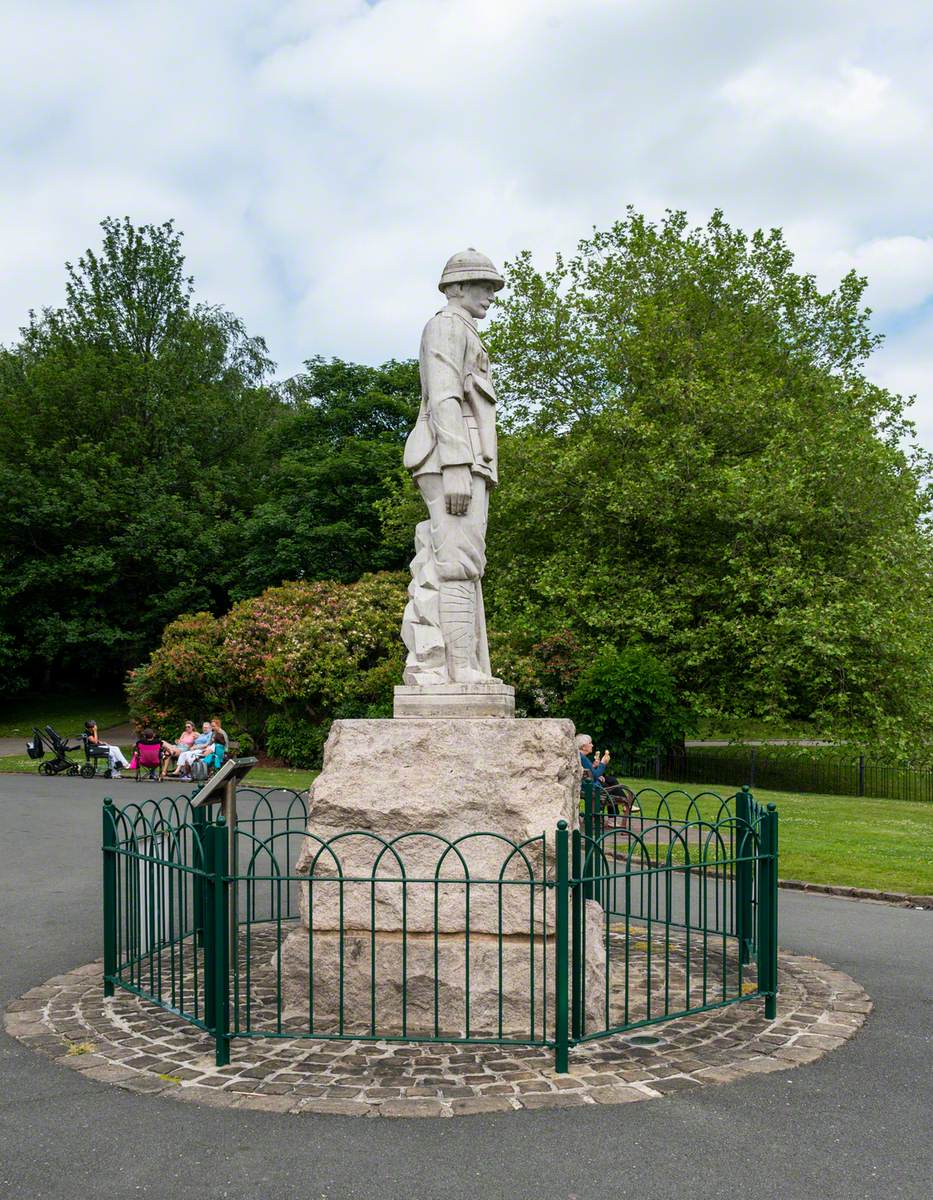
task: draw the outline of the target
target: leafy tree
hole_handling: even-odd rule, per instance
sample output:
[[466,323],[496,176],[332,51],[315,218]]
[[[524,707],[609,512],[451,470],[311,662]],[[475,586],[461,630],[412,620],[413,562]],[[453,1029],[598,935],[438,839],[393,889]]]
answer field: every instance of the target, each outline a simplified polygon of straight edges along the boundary
[[580,673],[588,658],[587,652],[575,635],[568,630],[562,630],[538,640],[517,629],[509,630],[491,627],[489,631],[490,651],[493,673],[505,679],[515,688],[517,710],[527,715],[556,717],[568,715],[568,699],[580,677]]
[[866,281],[850,273],[831,293],[820,292],[811,276],[798,274],[780,232],[742,234],[716,213],[705,228],[690,228],[680,212],[655,225],[631,210],[624,220],[582,242],[576,254],[542,273],[525,253],[509,267],[510,288],[489,336],[509,435],[501,440],[501,486],[492,498],[486,591],[495,626],[534,640],[567,628],[590,650],[641,641],[670,665],[686,697],[707,713],[814,720],[828,732],[920,753],[933,735],[933,623],[927,455],[906,446],[912,433],[903,401],[865,379],[865,361],[877,342],[861,300]]
[[262,457],[267,469],[261,484],[262,499],[243,528],[242,550],[230,588],[233,595],[244,597],[287,579],[324,578],[350,581],[367,572],[404,566],[411,556],[412,530],[403,543],[391,544],[381,538],[379,505],[397,485],[405,439],[414,420],[421,397],[417,362],[389,362],[377,368],[317,357],[306,362],[307,371],[288,381],[281,390],[286,413],[269,432]]
[[52,677],[114,678],[156,641],[163,626],[182,610],[213,607],[225,598],[229,533],[255,498],[255,458],[265,431],[276,418],[281,403],[262,385],[271,367],[262,339],[249,336],[238,318],[221,309],[192,303],[192,279],[184,275],[181,236],[170,221],[156,227],[109,219],[102,222],[103,244],[67,267],[66,304],[31,315],[17,345],[0,350],[0,675],[7,690]]
[[672,672],[653,652],[643,645],[633,644],[620,651],[607,646],[581,671],[578,681],[568,700],[568,709],[578,729],[589,731],[598,744],[608,744],[631,755],[657,747],[666,748],[683,741],[684,735],[692,728],[693,715],[685,704]]

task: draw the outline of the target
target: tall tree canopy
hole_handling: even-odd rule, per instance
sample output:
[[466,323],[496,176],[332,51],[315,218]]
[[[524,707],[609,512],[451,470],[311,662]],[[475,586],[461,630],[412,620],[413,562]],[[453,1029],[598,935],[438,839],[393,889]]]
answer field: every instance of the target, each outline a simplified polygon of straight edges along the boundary
[[224,595],[226,543],[234,516],[253,503],[255,453],[281,404],[263,385],[271,366],[262,339],[249,336],[240,320],[223,309],[192,303],[192,280],[185,276],[180,236],[170,221],[156,227],[109,219],[102,222],[103,245],[67,267],[66,303],[31,316],[18,344],[0,351],[0,679],[7,690],[50,673],[115,679],[155,641],[166,622],[183,610],[214,606]]
[[365,573],[404,566],[410,556],[411,530],[402,546],[382,539],[379,506],[394,489],[401,468],[403,444],[419,407],[420,389],[417,362],[390,362],[376,368],[316,357],[305,363],[307,370],[282,385],[283,416],[268,433],[262,459],[266,470],[259,487],[263,498],[243,528],[242,550],[230,593],[241,599],[288,580],[315,579],[355,580]]
[[487,590],[496,625],[529,642],[565,627],[590,648],[644,641],[672,664],[685,695],[707,712],[812,719],[829,731],[914,749],[933,736],[933,616],[927,455],[903,449],[912,432],[901,400],[866,380],[864,363],[876,343],[862,299],[865,281],[850,273],[831,293],[821,293],[812,277],[798,274],[779,230],[747,237],[716,213],[705,228],[690,228],[680,212],[655,225],[630,209],[626,219],[582,242],[576,254],[540,272],[526,253],[508,267],[509,288],[489,337],[510,435],[502,439],[502,485],[492,503]]
[[[829,293],[797,271],[779,230],[746,237],[717,214],[700,229],[675,212],[656,225],[631,210],[624,220],[582,242],[574,255],[541,272],[526,253],[508,267],[509,287],[488,335],[500,390],[501,486],[492,497],[486,590],[494,662],[519,687],[526,708],[569,713],[587,663],[649,661],[671,674],[686,706],[702,713],[813,720],[826,732],[924,756],[933,742],[933,593],[928,456],[911,447],[904,402],[866,379],[865,364],[876,343],[863,302],[865,281],[851,274]],[[366,573],[405,567],[423,506],[399,464],[420,395],[416,361],[372,367],[313,357],[295,379],[272,386],[265,345],[225,310],[196,303],[176,228],[106,220],[101,247],[68,266],[65,304],[32,315],[17,344],[0,351],[0,682],[6,690],[48,675],[116,679],[157,644],[163,627],[184,612],[214,613],[289,580],[354,582]]]

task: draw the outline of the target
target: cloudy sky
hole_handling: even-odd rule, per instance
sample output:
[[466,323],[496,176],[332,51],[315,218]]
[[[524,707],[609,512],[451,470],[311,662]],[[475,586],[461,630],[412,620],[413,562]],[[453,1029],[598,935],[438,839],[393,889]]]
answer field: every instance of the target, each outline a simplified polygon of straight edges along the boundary
[[632,204],[654,216],[674,206],[701,223],[717,205],[734,225],[784,227],[799,265],[829,287],[852,265],[871,278],[868,297],[887,341],[870,366],[877,381],[918,398],[915,413],[925,445],[933,446],[933,10],[923,0],[354,0],[0,0],[0,180],[0,341],[12,342],[29,309],[62,300],[64,260],[97,243],[100,217],[128,215],[137,223],[177,218],[200,298],[228,306],[266,339],[283,376],[314,352],[371,362],[415,354],[421,325],[435,305],[437,272],[449,253],[471,243],[501,262],[528,247],[542,266]]

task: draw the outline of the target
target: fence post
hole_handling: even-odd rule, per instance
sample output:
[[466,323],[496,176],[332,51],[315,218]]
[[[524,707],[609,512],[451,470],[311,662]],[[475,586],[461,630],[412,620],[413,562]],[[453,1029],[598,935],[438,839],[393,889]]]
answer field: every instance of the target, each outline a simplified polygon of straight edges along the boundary
[[576,828],[572,831],[571,844],[571,922],[572,934],[571,957],[571,1037],[576,1040],[583,1035],[584,985],[584,949],[583,938],[584,904],[582,890],[582,867],[583,859],[580,830]]
[[104,800],[102,819],[103,915],[103,988],[105,998],[114,995],[114,978],[117,968],[117,870],[116,851],[117,839],[115,811],[111,797]]
[[865,755],[860,753],[858,767],[858,796],[863,797],[865,794]]
[[759,853],[758,938],[758,988],[765,996],[765,1017],[770,1020],[776,1019],[777,1009],[778,910],[778,816],[775,804],[769,804],[762,818]]
[[735,913],[740,965],[749,963],[753,937],[753,863],[754,841],[751,835],[751,819],[753,799],[749,787],[745,786],[736,796],[736,822]]
[[199,872],[206,872],[206,846],[207,810],[206,806],[198,806],[191,809],[192,826],[194,831],[192,863],[195,869],[193,877],[193,908],[195,947],[202,946],[204,942],[205,904],[204,878]]
[[[595,785],[588,781],[584,781],[582,785],[583,825],[583,832],[587,841],[588,848],[590,847],[594,838],[594,821],[593,804]],[[586,883],[584,895],[587,900],[593,898],[591,894],[592,884]]]
[[206,826],[206,867],[209,877],[207,881],[204,930],[205,1018],[215,1037],[215,1059],[217,1067],[227,1065],[230,1057],[229,1036],[229,911],[227,891],[229,884],[226,879],[229,869],[227,828],[222,816],[217,822]]
[[556,892],[555,967],[555,1072],[567,1073],[569,1064],[569,998],[568,993],[569,973],[568,952],[569,922],[569,891],[568,830],[567,821],[558,821],[556,836]]

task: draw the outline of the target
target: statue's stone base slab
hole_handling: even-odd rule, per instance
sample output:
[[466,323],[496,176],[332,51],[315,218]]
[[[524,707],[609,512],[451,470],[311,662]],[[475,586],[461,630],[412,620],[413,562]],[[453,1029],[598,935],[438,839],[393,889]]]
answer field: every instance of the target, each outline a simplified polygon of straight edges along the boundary
[[394,718],[466,718],[470,719],[515,718],[514,688],[499,682],[469,684],[465,683],[434,684],[419,686],[395,686],[394,691]]

